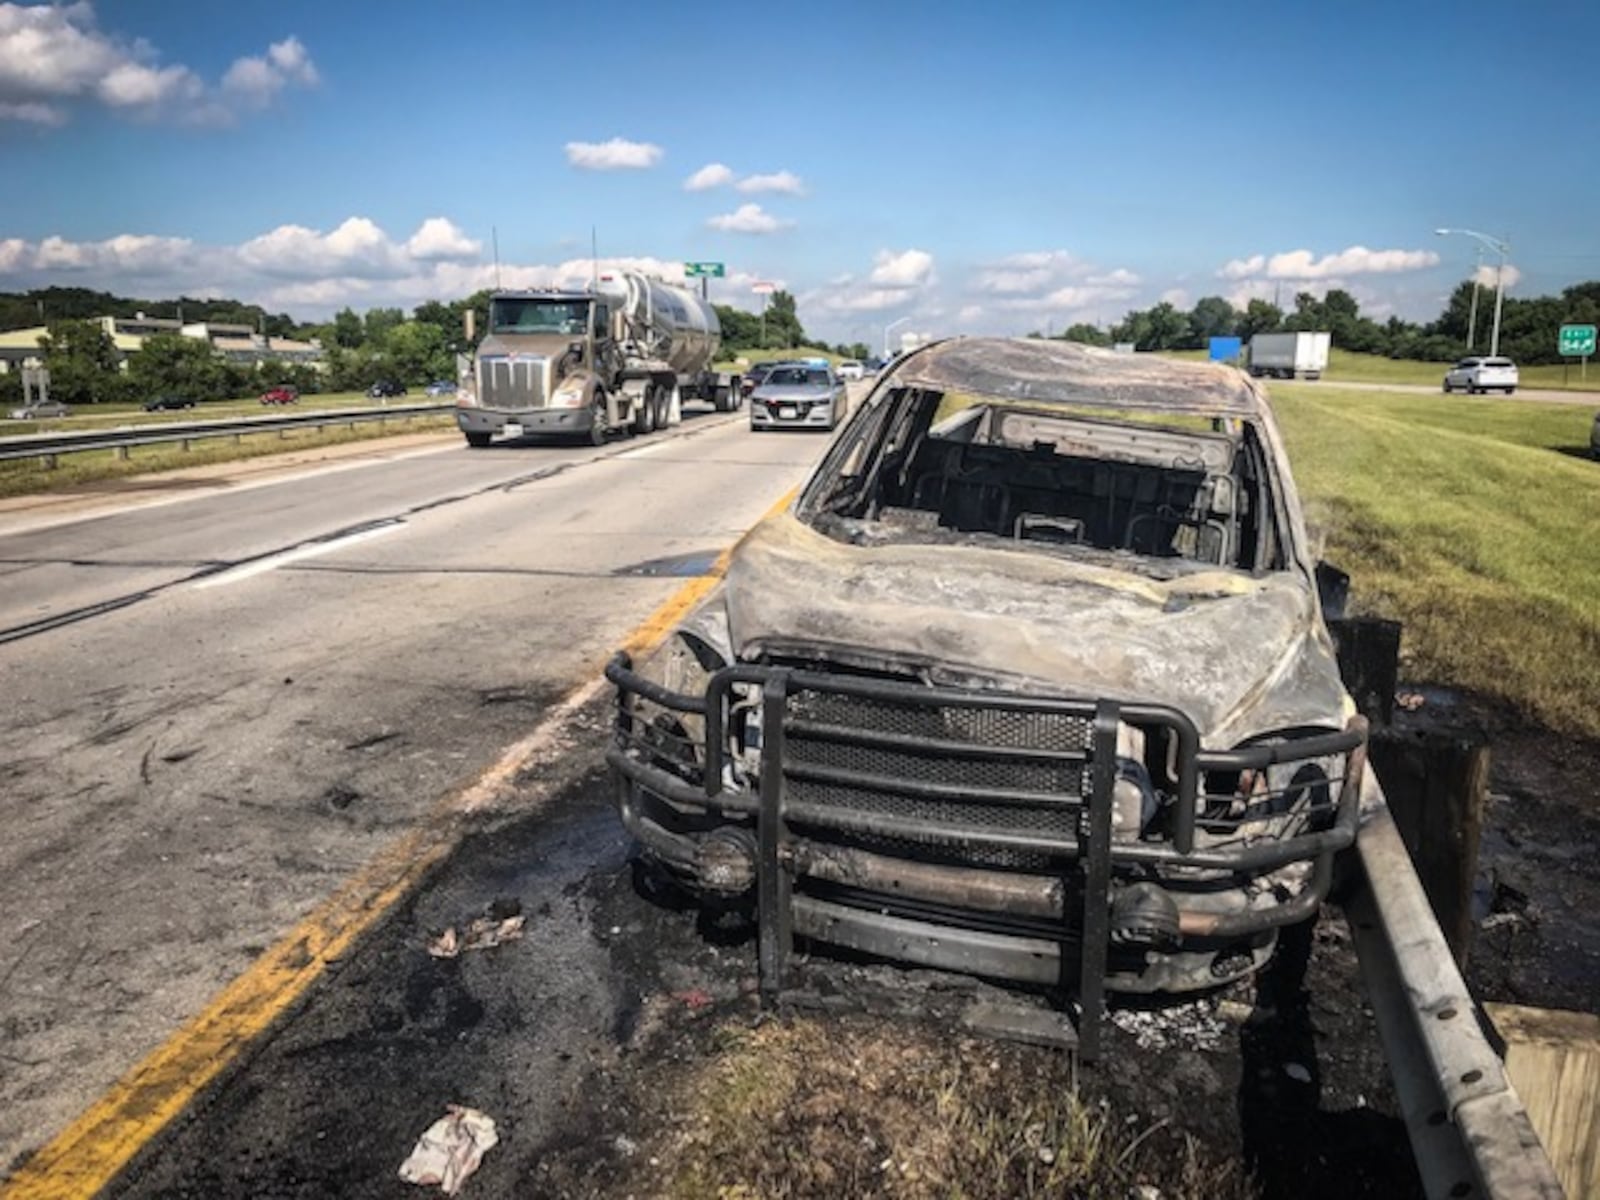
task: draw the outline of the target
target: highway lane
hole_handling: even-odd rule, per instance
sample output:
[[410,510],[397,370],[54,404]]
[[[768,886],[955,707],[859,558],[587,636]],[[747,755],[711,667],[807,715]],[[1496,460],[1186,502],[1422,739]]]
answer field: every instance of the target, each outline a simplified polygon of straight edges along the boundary
[[[1444,396],[1439,385],[1345,381],[1335,378],[1325,377],[1319,380],[1299,380],[1297,384],[1313,387],[1421,395]],[[1522,400],[1563,404],[1600,410],[1600,391],[1588,393],[1570,390],[1527,388],[1518,388],[1514,394],[1508,397],[1501,393],[1490,394],[1493,399]],[[1265,381],[1270,390],[1273,381]],[[1465,395],[1457,391],[1456,396]]]
[[826,441],[806,434],[752,436],[742,416],[698,416],[668,434],[596,448],[532,446],[484,452],[459,447],[7,535],[0,524],[1,689],[9,714],[0,738],[6,832],[0,854],[0,1165],[36,1147],[157,1044],[364,861],[494,762],[683,581],[656,560],[678,556],[696,573],[804,476]]

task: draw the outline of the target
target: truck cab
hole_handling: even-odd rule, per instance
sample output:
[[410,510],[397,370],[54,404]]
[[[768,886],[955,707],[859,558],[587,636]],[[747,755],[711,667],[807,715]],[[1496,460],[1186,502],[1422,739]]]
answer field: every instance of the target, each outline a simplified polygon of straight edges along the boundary
[[466,366],[457,414],[458,424],[470,445],[487,446],[494,435],[520,436],[525,432],[560,432],[592,435],[597,426],[603,434],[607,422],[594,411],[606,404],[602,379],[613,369],[617,351],[613,335],[611,302],[588,292],[519,291],[498,293],[490,299],[488,327],[472,361]]
[[470,446],[487,446],[496,434],[516,438],[527,432],[577,435],[599,445],[612,430],[643,434],[680,420],[681,400],[704,399],[719,411],[731,411],[739,401],[739,377],[713,369],[721,332],[714,309],[702,297],[631,271],[599,276],[591,290],[500,291],[491,297],[487,330],[472,359],[460,359],[457,421]]

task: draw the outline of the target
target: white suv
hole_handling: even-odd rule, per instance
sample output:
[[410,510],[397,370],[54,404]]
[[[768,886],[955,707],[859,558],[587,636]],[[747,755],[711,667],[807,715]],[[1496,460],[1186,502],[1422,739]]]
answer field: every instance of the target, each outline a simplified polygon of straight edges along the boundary
[[1450,393],[1458,389],[1471,393],[1481,393],[1493,390],[1502,390],[1508,395],[1513,394],[1519,382],[1518,368],[1510,359],[1502,357],[1468,357],[1461,360],[1445,374],[1442,386],[1443,392]]
[[835,369],[835,373],[839,378],[847,380],[861,380],[864,376],[864,367],[862,363],[856,360],[842,360]]

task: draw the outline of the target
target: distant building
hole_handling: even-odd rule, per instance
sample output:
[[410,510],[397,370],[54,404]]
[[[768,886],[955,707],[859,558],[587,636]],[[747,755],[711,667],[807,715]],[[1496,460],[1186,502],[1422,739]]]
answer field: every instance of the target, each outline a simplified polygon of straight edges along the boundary
[[[131,318],[106,316],[93,319],[105,329],[126,367],[127,357],[140,349],[149,337],[171,333],[208,342],[219,355],[236,364],[256,366],[269,362],[301,364],[320,369],[324,364],[323,348],[318,340],[304,341],[260,335],[248,324],[208,322],[185,323],[175,319],[151,318],[138,314]],[[43,353],[40,342],[49,333],[46,325],[0,332],[0,374],[25,365],[42,365]]]

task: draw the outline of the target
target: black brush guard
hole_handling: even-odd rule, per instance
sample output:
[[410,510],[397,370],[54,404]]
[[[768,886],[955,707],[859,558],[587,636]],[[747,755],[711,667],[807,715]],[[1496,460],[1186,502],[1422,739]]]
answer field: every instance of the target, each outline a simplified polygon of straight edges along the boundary
[[[615,737],[606,759],[620,774],[623,822],[653,856],[687,876],[706,870],[705,834],[728,821],[747,831],[756,893],[760,990],[769,1003],[782,996],[795,935],[886,958],[1060,989],[1077,986],[1081,1054],[1096,1058],[1109,958],[1113,871],[1147,875],[1163,865],[1249,878],[1306,860],[1313,868],[1297,896],[1242,911],[1182,913],[1183,936],[1213,941],[1242,938],[1301,921],[1316,912],[1331,882],[1333,855],[1354,843],[1366,724],[1357,716],[1345,730],[1223,752],[1202,750],[1192,721],[1172,707],[934,687],[899,680],[778,666],[738,665],[715,671],[701,696],[673,692],[635,673],[628,655],[618,653],[605,672],[618,691]],[[1336,757],[1345,763],[1341,777],[1326,781],[1327,804],[1307,823],[1322,825],[1283,838],[1247,838],[1259,795],[1242,816],[1218,817],[1202,782],[1290,763]],[[1176,786],[1168,836],[1158,840],[1112,838],[1119,723],[1171,735]],[[760,766],[754,789],[727,786],[729,702],[760,693]],[[678,822],[657,821],[641,807],[647,796],[664,802]],[[704,738],[690,736],[679,717],[703,720]],[[1213,835],[1213,844],[1197,847],[1197,829]]]

